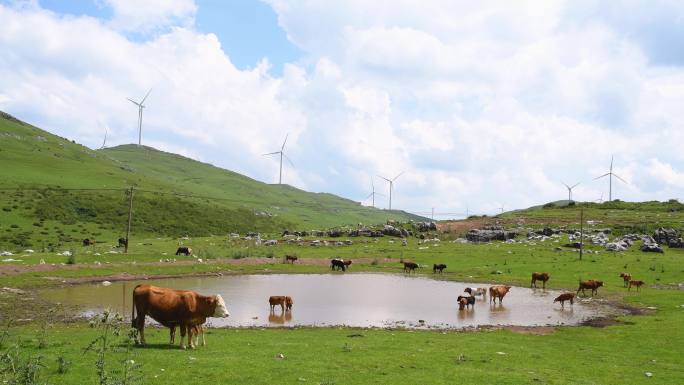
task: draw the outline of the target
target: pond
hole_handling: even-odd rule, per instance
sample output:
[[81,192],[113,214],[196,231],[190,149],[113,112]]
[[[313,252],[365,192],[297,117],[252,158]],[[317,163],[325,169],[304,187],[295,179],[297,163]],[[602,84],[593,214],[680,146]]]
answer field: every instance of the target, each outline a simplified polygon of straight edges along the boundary
[[[197,291],[202,294],[222,294],[231,316],[223,319],[211,318],[207,322],[212,326],[325,326],[340,325],[360,327],[459,328],[493,325],[537,326],[552,325],[570,325],[603,315],[607,309],[576,301],[573,307],[567,302],[564,310],[552,300],[561,292],[548,290],[513,287],[504,299],[503,304],[490,305],[489,298],[478,297],[474,308],[459,311],[456,298],[468,287],[489,287],[487,285],[438,280],[425,277],[387,274],[356,273],[352,274],[282,274],[179,278],[141,281],[152,285]],[[42,296],[49,300],[79,307],[84,315],[90,315],[108,308],[123,312],[126,316],[130,315],[132,290],[140,281],[124,281],[105,286],[101,284],[80,285],[42,291]],[[282,314],[279,307],[271,314],[267,298],[272,295],[290,295],[294,301],[293,311]]]

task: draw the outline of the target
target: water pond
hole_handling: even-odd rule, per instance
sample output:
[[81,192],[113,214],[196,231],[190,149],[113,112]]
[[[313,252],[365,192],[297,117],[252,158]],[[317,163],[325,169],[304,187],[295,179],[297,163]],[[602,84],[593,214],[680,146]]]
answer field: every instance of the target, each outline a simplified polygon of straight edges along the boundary
[[[487,286],[403,275],[356,273],[352,274],[284,274],[181,278],[143,281],[148,284],[179,289],[193,290],[203,294],[221,294],[226,301],[231,317],[223,319],[211,318],[207,321],[213,326],[321,326],[342,325],[360,327],[460,328],[491,325],[532,326],[557,325],[573,325],[605,314],[608,309],[578,301],[572,307],[567,302],[564,310],[553,302],[559,291],[513,287],[505,298],[502,305],[491,305],[488,299],[478,298],[474,307],[467,310],[459,310],[456,298],[468,287],[483,287]],[[108,286],[100,284],[79,285],[41,291],[41,295],[47,299],[67,305],[76,305],[84,315],[90,315],[108,308],[130,315],[132,290],[140,281],[114,282]],[[279,308],[271,314],[267,298],[272,295],[288,295],[294,298],[293,311],[282,314]]]

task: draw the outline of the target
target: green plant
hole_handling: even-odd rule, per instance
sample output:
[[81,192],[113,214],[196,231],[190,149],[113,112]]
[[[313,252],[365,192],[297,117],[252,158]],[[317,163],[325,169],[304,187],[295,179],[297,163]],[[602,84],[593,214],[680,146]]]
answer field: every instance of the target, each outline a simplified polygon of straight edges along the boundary
[[61,355],[57,357],[57,362],[58,368],[57,366],[57,371],[59,374],[63,374],[67,373],[71,365],[71,361],[69,361],[63,356]]
[[67,257],[67,259],[66,264],[71,265],[75,264],[76,262],[76,255],[74,251],[75,250],[70,250],[70,254]]

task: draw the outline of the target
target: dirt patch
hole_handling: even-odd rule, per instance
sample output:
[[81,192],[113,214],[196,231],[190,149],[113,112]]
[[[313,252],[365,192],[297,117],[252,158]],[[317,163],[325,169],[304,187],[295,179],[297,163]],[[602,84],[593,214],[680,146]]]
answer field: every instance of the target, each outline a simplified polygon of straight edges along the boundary
[[515,333],[521,334],[538,335],[548,335],[553,333],[556,331],[556,327],[550,326],[526,327],[522,326],[510,326],[503,329],[509,330]]

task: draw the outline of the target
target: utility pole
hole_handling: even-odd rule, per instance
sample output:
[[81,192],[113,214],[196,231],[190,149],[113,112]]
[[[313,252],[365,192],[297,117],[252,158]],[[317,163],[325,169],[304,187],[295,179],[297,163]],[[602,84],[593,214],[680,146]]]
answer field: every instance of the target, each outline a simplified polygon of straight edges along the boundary
[[583,252],[583,208],[581,208],[580,215],[580,250],[579,259],[582,260]]
[[128,220],[126,236],[126,241],[124,253],[127,254],[129,245],[129,239],[131,226],[132,218],[133,195],[134,190],[132,186],[129,191],[129,203]]

